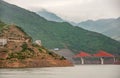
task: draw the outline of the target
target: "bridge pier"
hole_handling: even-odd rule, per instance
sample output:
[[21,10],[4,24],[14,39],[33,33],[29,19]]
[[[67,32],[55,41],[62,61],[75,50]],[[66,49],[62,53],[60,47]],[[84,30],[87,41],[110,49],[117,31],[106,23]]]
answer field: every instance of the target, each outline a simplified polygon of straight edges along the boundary
[[84,60],[82,56],[81,59],[81,64],[84,64]]
[[100,57],[100,62],[103,66],[104,63],[104,61],[103,57]]

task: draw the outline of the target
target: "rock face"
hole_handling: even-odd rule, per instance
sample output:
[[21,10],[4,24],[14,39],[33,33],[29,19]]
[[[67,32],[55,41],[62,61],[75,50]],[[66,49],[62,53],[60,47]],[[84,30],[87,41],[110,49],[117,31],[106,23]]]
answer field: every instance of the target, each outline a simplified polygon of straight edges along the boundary
[[[63,66],[72,66],[73,64],[67,60],[62,56],[60,56],[56,54],[53,52],[49,51],[45,48],[42,46],[35,44],[32,43],[32,41],[31,37],[30,37],[20,28],[14,25],[10,26],[3,28],[2,32],[1,30],[0,39],[0,67],[52,67],[56,66],[54,67]],[[3,43],[6,42],[6,44]]]

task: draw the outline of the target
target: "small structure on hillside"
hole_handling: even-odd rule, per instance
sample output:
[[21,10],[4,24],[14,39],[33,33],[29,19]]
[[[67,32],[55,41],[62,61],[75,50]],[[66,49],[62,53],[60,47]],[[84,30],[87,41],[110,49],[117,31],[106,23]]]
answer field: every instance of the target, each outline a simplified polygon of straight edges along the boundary
[[93,57],[91,55],[85,52],[81,51],[80,53],[74,56],[74,58],[80,58],[81,60],[81,64],[84,64],[85,62],[84,57]]
[[102,51],[100,51],[96,54],[92,55],[95,57],[99,57],[102,65],[103,63],[104,65],[104,57],[112,57],[114,60],[115,63],[115,59],[114,55],[111,54],[101,50]]
[[54,51],[58,51],[60,49],[58,48],[54,48]]
[[41,40],[36,40],[35,43],[40,46],[42,46]]
[[7,43],[7,39],[0,39],[0,46],[5,46]]

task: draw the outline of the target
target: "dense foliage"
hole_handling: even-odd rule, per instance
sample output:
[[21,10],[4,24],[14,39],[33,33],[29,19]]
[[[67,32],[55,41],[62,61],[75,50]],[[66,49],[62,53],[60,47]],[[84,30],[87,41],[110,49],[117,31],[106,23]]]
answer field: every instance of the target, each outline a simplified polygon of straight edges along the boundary
[[1,20],[0,23],[0,31],[5,25]]
[[92,53],[94,53],[99,50],[104,50],[113,53],[118,54],[120,50],[120,43],[112,39],[101,34],[85,30],[81,28],[77,27],[75,27],[65,22],[61,23],[54,22],[48,21],[38,15],[37,14],[26,10],[18,7],[14,5],[12,5],[2,1],[0,1],[0,19],[5,22],[10,24],[12,23],[17,24],[17,25],[22,27],[25,31],[26,32],[31,36],[32,36],[33,40],[39,39],[42,40],[42,44],[48,48],[52,49],[57,47],[60,48],[68,48],[74,51],[75,52],[77,52],[81,50],[86,51]]

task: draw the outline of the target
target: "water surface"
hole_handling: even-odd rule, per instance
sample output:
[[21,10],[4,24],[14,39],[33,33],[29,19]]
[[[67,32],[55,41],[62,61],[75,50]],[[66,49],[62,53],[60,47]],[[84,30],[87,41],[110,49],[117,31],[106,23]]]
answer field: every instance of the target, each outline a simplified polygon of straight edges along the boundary
[[78,66],[70,67],[58,67],[42,68],[29,68],[13,69],[0,69],[0,78],[120,78],[120,65],[76,65]]

